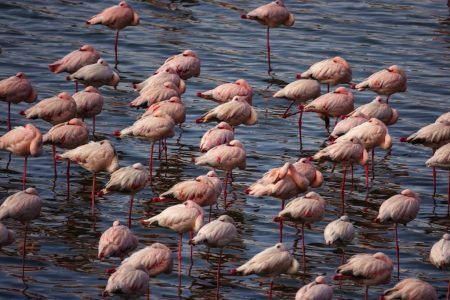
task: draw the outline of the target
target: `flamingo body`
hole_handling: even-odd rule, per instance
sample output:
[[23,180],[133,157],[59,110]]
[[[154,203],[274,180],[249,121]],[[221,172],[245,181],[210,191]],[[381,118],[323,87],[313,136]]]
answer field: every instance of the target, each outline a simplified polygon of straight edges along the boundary
[[42,135],[39,129],[38,129],[31,124],[27,124],[24,126],[17,127],[3,135],[0,139],[0,149],[3,149],[13,153],[13,154],[21,156],[28,156],[30,155],[34,157],[40,156],[42,153]]
[[443,235],[442,239],[441,239],[432,246],[429,257],[431,263],[440,269],[443,269],[449,266],[450,266],[450,234],[447,233]]
[[15,240],[16,235],[14,231],[12,230],[7,229],[7,227],[1,223],[0,224],[0,247],[7,246],[13,243]]
[[149,276],[152,277],[156,276],[162,273],[169,274],[172,272],[173,264],[173,259],[171,250],[163,244],[159,243],[153,243],[153,244],[133,253],[130,257],[126,258],[122,263],[122,265],[132,266],[138,269],[140,265],[145,269]]
[[415,278],[407,278],[397,283],[394,287],[384,291],[383,295],[380,299],[387,300],[393,300],[397,299],[404,300],[425,299],[430,300],[437,300],[438,298],[435,288],[428,283],[419,279]]
[[327,161],[340,162],[347,163],[351,164],[356,162],[361,165],[367,164],[368,158],[368,153],[360,139],[355,137],[349,138],[345,136],[340,137],[336,142],[317,152],[312,158],[313,160],[322,161],[326,160]]
[[354,238],[355,234],[355,230],[353,225],[349,220],[348,216],[344,215],[338,219],[331,222],[325,227],[324,232],[324,238],[327,245],[346,245],[352,242]]
[[60,123],[52,127],[47,133],[43,135],[43,144],[53,144],[66,149],[73,149],[81,145],[88,143],[89,139],[89,131],[86,126],[84,122],[79,119],[74,118],[69,121],[64,123]]
[[223,170],[230,171],[235,168],[244,169],[246,168],[246,153],[245,149],[243,145],[239,140],[233,140],[227,144],[220,145],[213,148],[200,157],[196,158],[195,163],[197,165],[206,165],[215,168]]
[[126,136],[135,136],[144,138],[149,140],[153,142],[174,136],[175,134],[174,128],[175,124],[171,117],[162,113],[156,113],[137,120],[132,126],[126,128],[121,130],[117,135],[121,137]]
[[141,117],[142,118],[146,117],[146,116],[155,114],[158,111],[171,117],[174,121],[175,125],[184,123],[186,118],[186,108],[183,101],[178,97],[174,96],[167,100],[162,101],[152,104],[145,112]]
[[130,107],[138,107],[136,108],[144,107],[148,107],[155,103],[165,100],[167,100],[173,97],[179,97],[180,93],[177,86],[171,81],[167,81],[160,85],[156,86],[153,88],[146,89],[141,91],[139,96],[129,103]]
[[297,172],[302,175],[305,176],[308,181],[309,181],[309,185],[314,188],[319,187],[321,186],[324,180],[322,173],[316,169],[314,165],[311,162],[309,158],[301,158],[295,163],[293,165]]
[[2,80],[0,82],[0,100],[16,104],[20,102],[24,102],[31,103],[35,101],[37,97],[37,91],[34,89],[24,73],[19,71],[16,75]]
[[138,241],[135,235],[131,231],[127,226],[121,225],[119,221],[117,220],[113,222],[113,226],[109,228],[101,235],[98,248],[98,258],[102,260],[109,257],[119,257],[122,259],[130,252],[134,250],[138,245]]
[[69,94],[65,92],[61,92],[56,96],[42,100],[35,105],[31,107],[24,111],[24,115],[29,119],[33,119],[40,118],[54,125],[64,122],[76,117],[77,112],[77,108],[76,104],[74,100]]
[[109,277],[107,285],[103,292],[102,296],[106,296],[110,294],[123,294],[127,296],[127,297],[136,298],[145,294],[147,290],[149,282],[149,276],[143,268],[141,267],[137,269],[130,265],[124,264],[126,265],[122,265]]
[[87,65],[81,68],[67,77],[68,80],[76,81],[82,83],[86,86],[90,86],[99,87],[105,85],[116,87],[120,81],[120,77],[118,73],[106,63],[103,59],[99,59],[96,63]]
[[287,219],[302,223],[309,224],[318,221],[322,219],[325,212],[325,208],[326,204],[325,200],[317,193],[313,192],[308,192],[305,196],[297,198],[289,202],[284,209],[279,212],[278,216],[283,219]]
[[3,202],[0,207],[0,220],[11,218],[19,221],[23,223],[26,223],[34,219],[39,217],[42,205],[40,196],[36,189],[32,188],[27,188],[26,190],[18,192],[6,198]]
[[90,18],[86,23],[90,25],[101,24],[106,26],[112,29],[121,30],[128,26],[135,26],[139,24],[140,20],[138,15],[129,4],[125,1],[121,1],[119,4],[105,9],[100,13]]
[[198,123],[205,123],[214,121],[219,122],[223,121],[227,123],[232,126],[237,126],[241,124],[248,125],[254,125],[257,121],[257,114],[255,110],[243,97],[236,96],[230,101],[222,104],[216,107],[205,114],[200,118],[195,121]]
[[117,192],[130,193],[134,194],[144,189],[149,177],[149,174],[146,168],[140,163],[136,163],[130,166],[120,168],[113,172],[108,182],[104,188],[99,192],[104,195],[105,195],[115,191]]
[[299,102],[305,102],[311,99],[314,99],[320,96],[320,85],[317,80],[307,79],[301,79],[290,83],[280,90],[275,93],[272,97],[279,98],[285,98],[292,101]]
[[296,292],[295,300],[331,300],[333,296],[333,289],[327,284],[324,276],[317,276],[314,281],[304,286]]
[[133,84],[133,88],[137,91],[144,94],[147,90],[156,88],[162,85],[166,82],[172,82],[177,88],[180,94],[184,93],[186,88],[184,80],[182,80],[178,74],[174,69],[170,67],[166,67],[148,77],[147,79],[137,84]]
[[395,195],[384,201],[380,207],[378,215],[376,221],[381,223],[390,222],[401,224],[405,225],[416,218],[420,207],[420,200],[419,195],[408,189],[401,191],[401,194]]
[[177,71],[178,75],[184,80],[186,80],[192,77],[198,77],[200,74],[200,69],[201,65],[200,60],[196,53],[192,50],[188,49],[179,54],[167,58],[163,65],[156,71],[158,72],[168,67],[172,68]]
[[333,86],[342,83],[349,83],[352,79],[352,71],[350,66],[346,60],[341,57],[337,56],[332,58],[326,59],[316,63],[310,66],[308,70],[300,74],[297,78],[307,78],[314,79],[322,83],[326,83]]
[[81,68],[87,65],[96,63],[100,59],[100,55],[97,50],[93,47],[89,45],[83,45],[78,49],[71,52],[62,58],[47,66],[51,72],[56,73],[66,72],[71,74],[75,72]]
[[397,92],[405,92],[407,88],[407,78],[405,73],[398,65],[393,65],[388,68],[377,72],[373,74],[368,78],[355,86],[356,89],[361,91],[367,89],[371,90],[375,92],[380,95],[384,95],[389,96]]
[[380,120],[387,125],[393,125],[398,121],[399,115],[396,109],[394,109],[380,97],[376,97],[374,100],[369,103],[360,106],[353,111],[349,116],[354,116],[363,115],[369,118],[376,118]]
[[189,243],[195,245],[204,243],[209,247],[220,248],[224,247],[230,243],[237,238],[237,230],[234,224],[234,220],[227,215],[222,215],[217,219],[205,225],[200,229],[196,235]]
[[102,110],[104,102],[104,98],[96,88],[92,86],[88,86],[82,91],[76,93],[72,96],[75,101],[77,109],[77,116],[80,118],[88,118],[93,117],[99,114]]
[[371,118],[366,122],[351,129],[343,136],[339,137],[336,141],[338,141],[346,137],[347,139],[356,138],[360,140],[364,145],[364,147],[368,150],[372,149],[378,146],[383,149],[390,149],[392,146],[392,139],[388,132],[387,126],[381,121],[375,118]]
[[244,18],[252,20],[256,20],[259,24],[265,25],[272,28],[284,25],[289,27],[294,25],[295,19],[293,14],[289,13],[282,0],[277,0],[272,2],[265,5],[259,7],[242,16]]
[[226,144],[234,139],[234,132],[232,127],[228,123],[224,122],[221,122],[213,128],[209,129],[202,137],[200,144],[200,152],[206,152],[214,147],[219,145]]
[[239,79],[234,82],[222,84],[211,90],[206,91],[197,93],[197,96],[207,99],[213,100],[217,102],[222,103],[227,102],[231,100],[236,96],[240,96],[245,98],[250,105],[252,104],[253,89],[247,81],[243,79]]

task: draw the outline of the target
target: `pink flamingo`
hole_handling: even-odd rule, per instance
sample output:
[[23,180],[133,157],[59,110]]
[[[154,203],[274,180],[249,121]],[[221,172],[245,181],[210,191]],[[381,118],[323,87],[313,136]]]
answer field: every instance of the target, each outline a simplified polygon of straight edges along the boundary
[[95,215],[95,191],[96,173],[105,171],[111,173],[118,169],[119,166],[117,153],[113,145],[107,140],[103,140],[99,142],[89,142],[89,143],[67,151],[62,154],[57,154],[55,159],[67,159],[77,163],[82,167],[93,173],[92,180],[91,205],[92,214]]
[[[122,263],[122,265],[133,266],[131,267],[138,268],[140,266],[144,267],[149,277],[154,277],[162,273],[168,274],[172,273],[173,265],[172,251],[166,246],[160,243],[153,243],[153,244],[133,253],[130,257],[126,258]],[[149,299],[150,289],[148,286],[147,294]]]
[[24,172],[22,180],[23,186],[23,190],[25,190],[26,179],[27,169],[27,164],[28,156],[37,157],[41,155],[43,150],[42,145],[42,135],[39,129],[38,129],[31,124],[27,124],[24,126],[17,127],[0,137],[0,148],[8,151],[16,155],[24,156]]
[[324,235],[325,243],[330,246],[331,245],[345,245],[349,244],[353,241],[355,234],[355,230],[353,225],[350,221],[349,217],[346,215],[344,215],[339,218],[331,222],[325,227],[324,231]]
[[397,259],[397,274],[399,280],[400,272],[399,250],[398,241],[398,224],[400,223],[404,225],[415,219],[418,213],[420,206],[420,200],[419,195],[408,189],[406,189],[401,192],[401,194],[395,195],[384,201],[380,207],[378,215],[375,221],[378,223],[394,222],[395,226],[396,251]]
[[[203,220],[204,212],[202,208],[194,202],[190,200],[188,200],[183,203],[168,207],[159,214],[146,220],[142,220],[140,224],[147,225],[155,225],[169,228],[177,232],[179,236],[178,251],[178,273],[179,285],[181,282],[181,259],[182,239],[183,233],[190,232],[198,232],[203,225]],[[192,245],[191,247],[191,261],[192,259]]]
[[75,101],[69,94],[65,92],[61,92],[56,96],[42,100],[35,105],[19,113],[25,116],[29,119],[35,119],[40,118],[54,125],[64,122],[76,117],[77,113],[77,107]]
[[397,283],[394,287],[384,291],[383,296],[380,297],[380,300],[410,299],[418,299],[437,300],[438,296],[435,288],[428,283],[417,278],[407,278]]
[[319,221],[323,218],[325,211],[326,202],[318,193],[314,192],[308,192],[305,196],[294,199],[287,204],[285,208],[278,213],[278,217],[274,217],[275,221],[290,220],[296,222],[301,223],[302,231],[302,252],[303,264],[305,270],[306,268],[306,249],[304,239],[304,228],[305,224],[308,226],[313,223]]
[[228,143],[211,148],[208,152],[195,159],[195,165],[205,165],[222,170],[226,172],[225,176],[224,185],[224,206],[227,207],[226,197],[227,199],[227,190],[228,178],[232,176],[232,171],[234,168],[238,168],[242,170],[246,168],[246,153],[245,149],[243,145],[239,140],[233,140]]
[[387,96],[386,101],[387,104],[391,95],[397,92],[405,92],[407,88],[407,78],[405,72],[400,67],[396,65],[392,65],[386,69],[384,69],[373,74],[365,80],[354,87],[358,90],[361,91],[368,89],[373,91],[380,95],[384,95]]
[[129,4],[125,1],[121,1],[119,4],[105,9],[99,14],[92,17],[85,23],[89,25],[101,24],[106,26],[112,29],[116,30],[115,44],[114,48],[115,54],[115,61],[116,67],[118,64],[118,43],[119,31],[123,29],[128,26],[134,26],[139,25],[140,20],[138,15]]
[[244,79],[239,79],[232,83],[227,83],[220,85],[213,89],[203,92],[198,92],[196,96],[206,99],[212,100],[221,103],[227,102],[231,100],[236,96],[240,96],[245,98],[250,105],[252,105],[253,90],[249,83]]
[[217,284],[216,289],[216,296],[220,295],[219,294],[220,281],[221,263],[223,248],[229,244],[236,239],[238,235],[236,227],[233,218],[227,215],[221,215],[219,218],[203,226],[199,231],[194,238],[188,242],[192,245],[205,244],[209,247],[220,248],[219,260],[217,270],[217,276],[216,280]]
[[14,231],[13,230],[9,230],[6,226],[1,223],[0,224],[0,247],[7,246],[11,244],[15,241],[16,235]]
[[[261,276],[267,276],[272,278],[280,275],[281,274],[297,274],[299,267],[299,263],[283,243],[277,243],[276,245],[266,249],[252,257],[249,261],[237,268],[231,270],[231,275],[245,275],[243,276],[254,274]],[[273,278],[270,283],[269,295],[269,299],[272,299]]]
[[[450,266],[450,234],[445,233],[440,240],[433,245],[430,251],[429,258],[430,262],[434,265],[439,269],[443,269]],[[447,298],[450,298],[450,279],[448,285]]]
[[284,0],[277,0],[267,4],[259,7],[253,10],[246,14],[241,15],[241,18],[246,19],[255,20],[262,25],[267,26],[266,37],[267,47],[268,69],[268,75],[272,71],[270,57],[270,46],[269,29],[272,28],[279,27],[280,25],[284,25],[290,27],[294,25],[295,20],[294,15],[290,13],[284,4]]
[[183,79],[181,79],[177,72],[173,68],[169,67],[164,67],[166,68],[161,68],[161,70],[153,74],[145,80],[139,83],[135,83],[132,85],[135,90],[139,92],[144,92],[149,89],[157,88],[157,87],[162,85],[168,81],[173,83],[177,88],[180,94],[184,93],[186,89],[185,83]]
[[180,125],[185,122],[186,116],[186,108],[184,103],[179,97],[175,96],[167,100],[162,101],[154,103],[148,107],[148,108],[145,112],[140,118],[143,118],[149,115],[154,115],[157,111],[167,115],[171,117],[176,125]]
[[98,196],[101,196],[109,194],[112,192],[130,193],[129,207],[128,220],[128,227],[131,228],[131,218],[133,202],[136,193],[144,189],[147,182],[149,178],[149,174],[144,166],[140,163],[136,163],[131,166],[123,167],[114,171],[111,175],[110,179],[104,188],[97,193]]
[[82,91],[76,93],[72,95],[72,96],[75,101],[77,109],[77,117],[84,119],[84,118],[88,118],[93,117],[93,123],[92,128],[93,126],[92,134],[95,135],[95,125],[96,115],[100,114],[102,110],[104,102],[104,98],[101,94],[96,88],[92,86],[88,86]]
[[29,103],[31,103],[35,101],[37,97],[37,91],[34,89],[24,73],[19,71],[16,75],[0,81],[0,100],[8,103],[8,131],[11,130],[10,112],[11,104],[12,103],[16,104],[23,101]]
[[109,277],[107,285],[101,296],[106,297],[112,294],[123,294],[128,297],[135,298],[145,294],[148,288],[149,276],[144,266],[140,265],[136,267],[131,265],[125,264],[122,265]]
[[207,112],[200,118],[196,119],[196,123],[205,123],[214,121],[219,122],[226,122],[233,127],[237,126],[241,124],[248,125],[252,125],[256,124],[257,120],[257,114],[255,110],[245,99],[245,97],[236,96],[230,101],[222,104]]
[[301,135],[303,110],[302,102],[303,103],[311,99],[314,99],[320,96],[320,85],[317,80],[301,79],[290,83],[280,90],[273,95],[273,97],[278,98],[284,98],[290,100],[291,102],[284,112],[281,118],[286,118],[297,113],[288,114],[291,107],[296,103],[300,104],[298,107],[299,119],[298,121],[299,139],[302,148],[302,133]]
[[449,173],[448,194],[448,213],[450,216],[450,142],[445,145],[437,149],[432,157],[425,162],[428,167],[437,168],[449,169]]
[[132,101],[130,102],[129,106],[138,108],[143,107],[148,107],[155,103],[175,97],[180,97],[180,92],[177,87],[172,81],[167,81],[160,85],[147,89],[141,90],[140,95]]
[[[54,175],[56,178],[56,146],[66,149],[73,149],[81,145],[88,143],[89,139],[89,131],[86,126],[84,122],[76,118],[74,118],[69,121],[64,123],[60,123],[52,127],[47,133],[43,135],[43,144],[52,144],[53,156]],[[69,173],[70,165],[68,162],[67,169],[67,174],[68,188],[69,186]]]
[[177,72],[181,79],[186,80],[192,77],[198,77],[200,74],[201,63],[199,58],[195,51],[189,49],[184,51],[180,54],[174,55],[166,59],[164,63],[156,72],[159,72],[167,68],[167,67],[172,68]]
[[354,111],[348,116],[343,117],[343,119],[337,123],[333,129],[333,130],[330,135],[330,140],[334,140],[343,135],[352,129],[352,128],[362,124],[369,120],[369,117],[359,112]]
[[360,106],[353,111],[347,116],[358,116],[363,115],[369,118],[376,118],[380,120],[387,125],[393,125],[398,121],[399,115],[396,109],[394,109],[380,97],[378,96],[369,103]]
[[227,143],[234,139],[234,132],[232,127],[228,123],[224,122],[221,122],[213,128],[209,129],[202,137],[200,144],[200,152],[206,152],[216,146]]
[[210,208],[209,219],[211,216],[212,205],[216,203],[222,191],[222,181],[218,177],[215,171],[210,171],[205,175],[198,176],[195,180],[188,180],[180,182],[171,187],[169,190],[152,199],[152,202],[157,202],[169,200],[177,200],[182,202],[190,200],[203,207],[209,205]]
[[333,296],[333,288],[327,285],[325,276],[317,276],[314,281],[304,286],[297,291],[296,295],[295,300],[331,300]]
[[339,84],[346,84],[351,82],[352,78],[352,71],[350,66],[346,60],[341,57],[337,56],[332,58],[331,58],[320,61],[310,66],[308,70],[300,74],[295,75],[297,79],[314,79],[322,83],[327,84],[327,92],[330,92],[330,85],[333,86]]
[[111,86],[116,88],[120,80],[119,73],[109,66],[103,59],[99,59],[96,63],[87,65],[81,68],[77,71],[73,73],[66,77],[67,80],[71,80],[76,82],[80,82],[86,86],[90,86],[99,87],[105,85]]
[[135,136],[144,138],[152,142],[150,153],[149,166],[150,174],[149,180],[151,185],[152,179],[153,159],[154,145],[156,141],[163,140],[167,138],[173,137],[175,134],[174,128],[175,124],[172,118],[166,114],[162,112],[156,112],[153,114],[137,120],[133,125],[119,131],[115,131],[113,134],[118,137],[131,136]]
[[135,235],[131,231],[127,226],[121,225],[119,221],[115,220],[112,227],[103,232],[100,238],[98,248],[98,258],[102,260],[109,257],[119,257],[122,261],[128,253],[136,249],[138,245],[138,241]]
[[[310,183],[308,179],[297,171],[291,163],[287,162],[281,167],[271,169],[263,175],[263,177],[244,191],[247,194],[253,195],[257,197],[261,197],[265,195],[280,199],[282,201],[280,210],[283,210],[285,205],[285,201],[307,190]],[[280,242],[282,242],[282,235],[283,223],[281,219],[279,223],[280,229]]]
[[343,87],[338,87],[335,91],[323,95],[315,99],[310,103],[303,108],[303,112],[315,112],[319,114],[321,119],[325,120],[325,128],[329,134],[329,117],[333,117],[338,118],[342,116],[346,115],[354,110],[354,99],[353,95],[350,91]]
[[27,188],[26,190],[18,192],[6,198],[0,207],[0,221],[5,219],[10,218],[20,221],[25,227],[24,232],[23,248],[22,267],[22,278],[24,281],[24,262],[26,254],[26,239],[29,225],[32,220],[38,218],[40,214],[42,204],[40,196],[36,189],[32,188]]
[[365,286],[365,300],[368,300],[368,290],[369,286],[389,283],[390,281],[393,266],[392,262],[388,256],[381,252],[378,252],[372,255],[370,254],[357,254],[353,256],[337,269],[337,273],[333,278],[333,280],[345,280],[347,279],[352,280]]
[[322,173],[316,169],[314,165],[311,163],[310,158],[302,158],[293,164],[293,165],[296,171],[300,174],[306,177],[306,178],[309,182],[309,186],[315,188],[320,187],[322,184],[324,180]]
[[344,206],[344,195],[345,181],[347,166],[348,165],[352,166],[355,162],[361,165],[366,165],[368,161],[368,154],[365,148],[363,142],[359,138],[355,137],[348,137],[345,135],[337,139],[335,143],[331,144],[325,148],[316,153],[312,158],[312,160],[321,161],[331,161],[336,163],[340,162],[343,166],[343,177],[341,185],[341,211],[342,215],[345,211]]

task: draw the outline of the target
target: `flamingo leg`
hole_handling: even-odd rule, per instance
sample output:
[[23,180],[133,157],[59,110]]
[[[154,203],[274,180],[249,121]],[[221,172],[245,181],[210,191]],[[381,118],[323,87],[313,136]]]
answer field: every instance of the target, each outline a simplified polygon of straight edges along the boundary
[[301,232],[302,230],[302,257],[303,267],[305,271],[306,269],[306,251],[304,239],[304,225],[306,224],[302,223]]
[[227,187],[228,181],[229,171],[226,171],[224,181],[224,207],[226,210],[227,206]]
[[181,260],[182,242],[182,233],[179,233],[178,253],[177,260],[178,258],[178,286],[179,294],[181,291]]
[[25,156],[24,163],[24,172],[22,180],[23,186],[23,190],[25,190],[26,181],[27,171],[27,162],[28,156]]
[[344,203],[345,195],[345,182],[347,166],[345,163],[343,166],[343,176],[341,184],[341,214],[343,215],[345,211],[345,201]]
[[22,265],[22,279],[24,282],[25,266],[26,248],[26,240],[28,229],[28,223],[26,223],[25,226],[24,234],[23,247]]
[[436,194],[436,168],[434,167],[432,167],[432,171],[433,187],[433,193],[432,197],[434,198]]
[[351,165],[351,176],[352,190],[354,187],[354,168],[352,163]]
[[299,136],[300,149],[302,149],[302,121],[303,111],[303,107],[302,105],[299,109],[299,118],[298,122]]
[[400,274],[400,268],[399,251],[398,234],[398,225],[399,224],[395,223],[395,233],[396,247],[397,265],[397,272],[398,280],[399,282]]
[[134,198],[134,194],[131,194],[130,197],[129,209],[128,218],[128,227],[131,228],[131,218],[133,203]]
[[95,132],[96,118],[94,114],[93,119],[93,131],[92,132],[93,136],[95,136]]
[[269,76],[272,70],[271,66],[270,53],[270,41],[269,26],[267,26],[266,37],[267,49],[268,65],[268,72]]
[[11,102],[8,101],[8,122],[7,120],[8,131],[12,130],[11,129],[11,121],[10,112],[11,106]]
[[149,180],[150,184],[152,184],[152,174],[153,160],[154,144],[154,142],[152,142],[151,150],[150,152],[149,167],[150,171]]
[[75,92],[78,92],[79,88],[78,87],[78,81],[75,81]]
[[337,163],[335,162],[333,162],[333,167],[332,165],[331,173],[334,173],[335,168]]
[[330,85],[331,84],[327,83],[327,91],[329,94],[330,90]]
[[291,101],[290,105],[288,106],[282,116],[282,118],[286,118],[290,116],[288,113],[290,109],[294,103],[294,101]]
[[56,162],[56,145],[52,144],[52,147],[53,161],[54,176],[56,179],[57,175]]
[[[447,190],[448,194],[448,215],[450,215],[450,171],[449,169],[448,178],[448,192]],[[449,290],[450,292],[450,289]]]
[[[283,220],[281,217],[279,224],[280,239],[280,243],[282,243],[283,229]],[[285,204],[285,200],[283,198],[280,211],[284,209]]]
[[67,160],[66,178],[67,188],[67,195],[69,198],[70,192],[70,160]]
[[118,59],[118,42],[119,34],[119,30],[116,31],[115,44],[114,48],[115,54],[115,66],[117,69],[118,62],[119,64]]
[[209,212],[208,223],[211,222],[212,207],[212,203],[209,207]]
[[269,293],[268,298],[270,300],[272,300],[272,296],[273,284],[273,278],[270,283]]
[[147,288],[146,300],[150,300],[150,282]]
[[96,177],[96,173],[93,173],[92,182],[91,200],[91,207],[92,215],[95,215],[95,189]]
[[[193,263],[193,247],[191,243],[190,248],[190,262],[192,266]],[[192,240],[194,235],[192,230],[191,232],[190,230],[190,240]]]
[[365,300],[368,300],[368,286],[366,286],[365,289]]
[[376,179],[375,178],[375,169],[374,165],[375,167],[374,160],[374,151],[375,151],[373,147],[371,154],[372,171],[372,180]]
[[368,175],[369,177],[368,170],[368,163],[366,163],[365,168],[365,177],[366,189],[368,189],[369,185],[368,180],[369,182]]
[[222,248],[220,248],[219,257],[217,272],[216,285],[216,299],[219,299],[220,280],[221,266],[221,260],[223,251]]

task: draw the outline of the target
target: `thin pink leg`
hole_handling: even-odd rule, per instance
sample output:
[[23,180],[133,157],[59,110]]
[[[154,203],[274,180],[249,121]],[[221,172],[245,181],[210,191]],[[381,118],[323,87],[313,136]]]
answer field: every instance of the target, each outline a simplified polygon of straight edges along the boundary
[[282,116],[282,118],[286,118],[290,116],[289,114],[288,116],[288,113],[290,109],[294,103],[294,101],[292,101],[285,111]]
[[399,224],[395,223],[395,233],[396,247],[397,265],[397,272],[398,280],[399,282],[400,274],[400,268],[399,251],[398,234],[398,225]]
[[327,91],[329,94],[330,90],[330,85],[331,84],[327,83]]
[[365,300],[368,300],[368,286],[366,286],[365,291]]
[[96,119],[95,114],[93,117],[93,128],[92,135],[95,135]]
[[[283,232],[283,220],[284,219],[280,218],[279,225],[280,242],[280,243],[282,242]],[[285,200],[283,198],[280,211],[284,209],[285,204]]]
[[270,285],[268,299],[271,300],[272,300],[272,294],[273,284],[273,280],[271,280]]
[[24,163],[24,172],[22,180],[23,184],[23,190],[25,190],[26,183],[27,171],[27,160],[28,156],[25,156]]
[[372,180],[376,179],[375,178],[375,169],[374,164],[375,166],[374,159],[374,149],[373,147],[371,154],[372,158],[371,156],[372,160],[371,158],[372,162]]
[[70,192],[70,160],[67,160],[66,178],[67,188],[67,195],[69,198]]
[[368,181],[369,181],[368,167],[368,163],[366,163],[365,168],[365,177],[366,189],[368,189],[369,185]]
[[[190,262],[192,266],[193,263],[193,247],[191,243],[190,248]],[[190,231],[190,240],[192,240],[194,236],[193,231]]]
[[302,257],[303,267],[305,271],[306,269],[306,251],[304,237],[304,225],[306,224],[302,223],[302,229],[301,227],[302,233]]
[[118,61],[118,42],[119,34],[119,30],[116,31],[115,44],[114,50],[115,52],[115,66],[116,68],[119,62]]
[[178,252],[178,284],[178,288],[179,294],[181,291],[181,260],[182,242],[182,233],[179,233],[179,237]]
[[221,266],[221,260],[223,251],[221,247],[220,249],[219,258],[217,271],[216,288],[216,299],[219,299],[220,280]]
[[302,121],[303,111],[303,107],[299,108],[300,111],[299,112],[298,129],[299,129],[299,140],[301,150],[302,148]]
[[224,185],[224,207],[226,210],[227,206],[227,187],[228,181],[229,171],[227,171],[225,172]]
[[92,182],[91,200],[91,207],[92,215],[95,215],[95,193],[96,173],[93,173]]
[[351,165],[351,176],[352,190],[354,187],[354,168],[352,163]]
[[446,299],[449,300],[450,298],[450,281],[449,279],[448,285],[448,289]]
[[147,288],[146,300],[150,300],[150,282]]
[[12,130],[11,129],[11,119],[10,114],[11,102],[8,101],[8,121],[7,123],[8,127],[8,131]]
[[54,172],[54,176],[55,178],[57,177],[56,162],[56,145],[54,144],[52,144],[53,161]]
[[75,92],[78,92],[79,88],[78,87],[78,81],[75,81]]
[[26,241],[28,229],[28,223],[26,223],[25,226],[24,234],[23,247],[22,265],[22,280],[24,281],[25,266],[26,248]]
[[152,184],[152,174],[153,158],[154,146],[154,142],[152,142],[151,150],[150,152],[149,167],[150,171],[149,180],[150,184]]
[[331,173],[334,173],[335,168],[337,164],[336,162],[333,162],[333,167],[332,165]]
[[434,198],[436,194],[436,168],[434,167],[432,167],[432,171],[433,187],[433,193],[432,197]]
[[267,49],[268,65],[268,72],[269,76],[272,70],[271,66],[270,53],[270,42],[269,29],[270,29],[268,25],[266,35]]
[[347,167],[345,163],[343,166],[343,176],[341,184],[341,214],[343,215],[345,212],[345,200],[344,202],[345,196],[345,183],[346,173]]
[[448,194],[448,215],[450,215],[450,171],[449,169],[448,178],[448,192],[447,190]]
[[212,203],[209,207],[209,212],[208,223],[211,222],[212,207]]
[[131,194],[130,197],[129,209],[128,218],[128,227],[131,228],[131,218],[133,203],[134,198],[134,194]]

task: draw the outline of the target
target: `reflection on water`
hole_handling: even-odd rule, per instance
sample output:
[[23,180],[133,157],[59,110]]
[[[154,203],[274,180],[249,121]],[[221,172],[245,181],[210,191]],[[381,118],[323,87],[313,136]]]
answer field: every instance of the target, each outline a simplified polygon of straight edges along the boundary
[[[254,102],[260,119],[256,126],[236,128],[236,138],[243,142],[247,150],[247,169],[234,172],[233,186],[229,188],[230,207],[227,211],[237,222],[240,238],[224,251],[220,294],[223,299],[252,299],[265,297],[269,282],[266,278],[229,276],[229,270],[241,264],[258,252],[278,242],[278,224],[271,221],[280,207],[279,201],[271,198],[258,199],[245,194],[244,190],[267,170],[298,158],[310,156],[323,146],[327,137],[321,120],[314,114],[304,114],[303,150],[299,152],[296,117],[283,120],[280,116],[289,102],[271,97],[274,92],[295,79],[295,74],[305,70],[314,62],[336,55],[345,57],[353,67],[353,81],[358,82],[380,69],[396,63],[402,66],[408,74],[408,92],[392,96],[392,104],[400,113],[400,121],[389,129],[395,143],[390,155],[376,150],[375,177],[367,193],[364,182],[364,169],[356,166],[353,187],[349,180],[346,187],[346,209],[357,230],[356,241],[345,249],[345,258],[357,253],[385,252],[394,260],[395,242],[391,225],[379,225],[372,223],[382,201],[406,188],[410,188],[421,194],[422,203],[418,218],[399,230],[401,250],[401,278],[417,276],[433,284],[443,300],[450,273],[435,269],[428,261],[429,249],[450,226],[446,204],[447,174],[439,170],[437,198],[432,199],[431,172],[423,163],[431,154],[430,149],[398,143],[398,139],[415,131],[449,109],[448,76],[450,67],[449,52],[448,7],[438,1],[373,1],[356,3],[351,1],[285,1],[288,8],[295,14],[296,24],[291,28],[276,28],[271,31],[273,76],[266,75],[265,28],[256,23],[239,19],[241,14],[265,3],[261,1],[129,1],[142,18],[139,26],[124,29],[120,35],[119,48],[121,80],[117,91],[107,87],[100,88],[105,98],[104,111],[97,118],[96,140],[111,139],[118,151],[122,167],[139,161],[147,165],[150,143],[144,140],[112,138],[112,132],[131,124],[143,112],[128,107],[128,103],[137,96],[130,84],[144,80],[169,56],[186,49],[194,49],[202,60],[202,75],[187,81],[187,91],[184,97],[188,113],[187,121],[168,144],[168,157],[155,160],[153,186],[137,194],[134,208],[132,229],[139,239],[141,247],[160,241],[176,251],[177,241],[173,232],[160,228],[145,228],[138,224],[139,220],[156,214],[173,203],[150,203],[149,200],[178,182],[205,174],[207,169],[193,165],[192,158],[199,156],[198,147],[201,135],[214,124],[195,124],[194,119],[217,104],[195,97],[196,92],[210,89],[221,83],[244,78],[254,87]],[[44,201],[41,217],[32,222],[27,248],[29,253],[26,259],[26,285],[20,280],[23,227],[10,219],[3,223],[16,231],[18,238],[15,243],[0,250],[0,298],[97,299],[109,276],[104,270],[118,265],[120,261],[114,258],[103,262],[96,259],[98,238],[117,219],[127,219],[128,195],[115,194],[97,198],[95,221],[90,210],[91,174],[78,166],[71,165],[70,196],[67,192],[65,162],[58,163],[58,178],[53,178],[51,148],[46,147],[43,157],[29,159],[28,185],[38,188]],[[40,99],[48,98],[61,91],[74,92],[73,83],[64,80],[66,74],[51,74],[47,69],[48,64],[86,43],[93,45],[109,63],[114,61],[114,31],[102,26],[88,27],[84,22],[90,16],[111,5],[111,1],[7,1],[0,2],[0,48],[1,80],[23,70],[38,89]],[[317,190],[328,201],[325,219],[304,231],[307,254],[306,270],[294,276],[283,276],[275,280],[274,297],[292,300],[298,288],[320,274],[327,274],[328,282],[342,259],[342,251],[325,246],[322,234],[324,227],[339,215],[342,168],[324,164],[319,166],[327,182]],[[181,296],[177,296],[178,274],[164,275],[151,279],[151,295],[161,299],[213,299],[215,295],[215,274],[218,263],[218,250],[199,246],[194,249],[194,264],[190,266],[186,234],[183,249]],[[21,189],[23,159],[0,151],[0,199]],[[301,234],[293,223],[286,223],[284,230],[284,241],[301,261]],[[333,284],[335,295],[345,299],[361,298],[362,288],[351,284]],[[17,113],[29,106],[23,103],[12,106],[12,125],[22,125],[28,122]],[[357,106],[375,98],[375,93],[354,91]],[[371,299],[393,284],[370,288]],[[0,103],[4,110],[0,125],[2,135],[6,129],[6,103]],[[105,186],[108,174],[97,174],[97,188]],[[45,132],[51,127],[40,119],[32,123]],[[213,211],[213,219],[224,212],[222,201]]]

